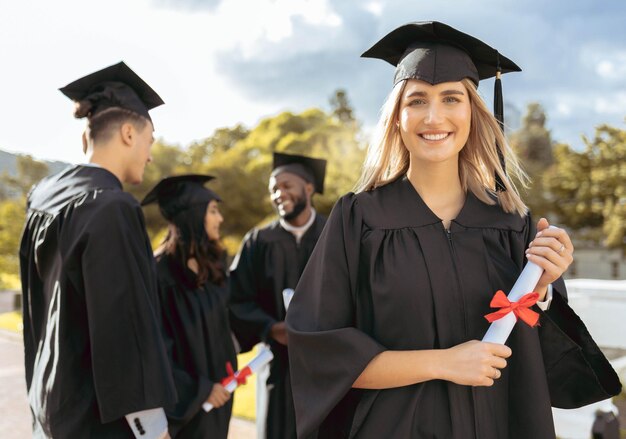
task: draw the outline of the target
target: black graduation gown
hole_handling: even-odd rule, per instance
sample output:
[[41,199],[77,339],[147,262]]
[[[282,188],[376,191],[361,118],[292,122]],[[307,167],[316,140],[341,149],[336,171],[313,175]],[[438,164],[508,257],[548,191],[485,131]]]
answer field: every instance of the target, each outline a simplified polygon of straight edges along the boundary
[[155,266],[140,205],[132,196],[122,191],[121,183],[113,174],[101,167],[75,166],[44,180],[33,189],[29,197],[27,221],[20,247],[21,277],[22,283],[26,380],[34,422],[34,435],[58,438],[134,438],[123,416],[130,413],[168,405],[175,401],[176,395],[158,318],[158,302]]
[[237,370],[237,361],[228,319],[228,290],[226,286],[221,287],[209,282],[200,287],[196,286],[195,274],[186,267],[183,267],[169,255],[164,254],[158,258],[157,269],[162,315],[178,397],[178,401],[175,407],[167,412],[171,437],[182,438],[227,438],[232,408],[232,397],[226,405],[206,413],[202,408],[202,404],[207,400],[214,383],[219,382],[227,376],[226,363],[230,362],[234,370]]
[[484,335],[489,324],[483,316],[490,312],[489,303],[497,289],[509,291],[525,264],[524,252],[534,235],[531,218],[503,212],[499,206],[488,206],[470,193],[448,233],[434,213],[424,203],[406,176],[370,192],[346,195],[338,201],[297,288],[287,316],[292,382],[300,438],[317,437],[479,439],[542,439],[555,437],[550,406],[573,407],[604,399],[619,392],[622,385],[580,320],[567,305],[563,279],[554,284],[555,295],[550,310],[542,315],[540,329],[517,323],[507,343],[514,353],[493,387],[470,387],[439,380],[385,390],[357,390],[350,387],[374,356],[386,350],[409,350],[447,348]]
[[305,232],[298,245],[293,234],[287,231],[276,221],[263,228],[251,230],[244,238],[242,246],[231,267],[231,325],[243,352],[247,351],[261,341],[268,342],[275,358],[270,365],[270,375],[267,381],[269,396],[266,430],[268,439],[295,438],[295,416],[291,391],[287,348],[267,336],[273,324],[284,320],[285,314],[282,291],[287,288],[295,288],[326,221],[321,215],[317,214],[312,226]]

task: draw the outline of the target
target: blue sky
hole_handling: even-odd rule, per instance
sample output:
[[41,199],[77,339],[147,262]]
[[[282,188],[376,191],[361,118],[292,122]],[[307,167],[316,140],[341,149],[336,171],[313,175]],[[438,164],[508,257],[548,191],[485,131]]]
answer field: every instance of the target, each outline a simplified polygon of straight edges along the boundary
[[[528,103],[538,101],[546,108],[552,138],[582,148],[581,134],[592,135],[596,125],[606,122],[623,128],[626,107],[626,4],[623,0],[590,1],[438,0],[112,0],[97,3],[79,0],[1,2],[0,7],[0,53],[3,57],[0,72],[0,149],[31,154],[39,158],[81,162],[80,136],[85,122],[72,119],[72,104],[56,89],[81,76],[123,59],[159,92],[167,104],[152,112],[157,134],[167,142],[183,145],[211,134],[215,128],[243,123],[251,127],[264,117],[286,110],[299,111],[314,106],[328,107],[328,100],[336,88],[345,88],[360,120],[371,127],[390,86],[394,68],[380,61],[359,58],[360,54],[378,39],[397,26],[411,21],[440,20],[482,39],[518,63],[524,72],[505,75],[503,84],[509,119],[513,125]],[[492,82],[486,80],[479,90],[490,103]]]

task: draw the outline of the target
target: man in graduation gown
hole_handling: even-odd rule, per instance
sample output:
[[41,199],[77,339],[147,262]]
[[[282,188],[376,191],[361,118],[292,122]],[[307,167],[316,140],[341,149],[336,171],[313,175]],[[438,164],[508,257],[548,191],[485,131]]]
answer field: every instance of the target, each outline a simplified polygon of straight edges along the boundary
[[88,126],[82,139],[90,164],[74,166],[41,181],[29,193],[27,219],[20,249],[21,275],[22,282],[26,379],[35,437],[66,438],[147,438],[167,437],[167,423],[163,409],[176,401],[172,377],[160,330],[155,267],[140,205],[133,197],[122,190],[122,183],[140,184],[153,141],[153,127],[148,110],[163,103],[160,97],[138,76],[122,62],[77,80],[60,90],[76,103],[75,117],[88,117]]
[[262,228],[254,228],[245,236],[240,250],[231,267],[231,325],[243,352],[250,350],[256,343],[265,342],[269,344],[274,355],[267,384],[269,399],[265,429],[267,439],[296,438],[295,417],[290,382],[287,348],[287,338],[284,320],[286,313],[282,292],[287,289],[294,289],[320,235],[326,220],[315,212],[310,201],[315,192],[322,193],[326,161],[303,156],[275,153],[269,187],[272,203],[281,218]]

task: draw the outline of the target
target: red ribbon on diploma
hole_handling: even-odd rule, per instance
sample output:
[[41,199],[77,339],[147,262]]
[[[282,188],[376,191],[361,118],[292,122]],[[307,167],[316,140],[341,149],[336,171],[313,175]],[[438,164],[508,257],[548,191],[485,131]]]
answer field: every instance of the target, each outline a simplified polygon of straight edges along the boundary
[[513,312],[518,319],[520,319],[530,326],[533,327],[537,325],[539,318],[539,314],[529,308],[538,302],[539,294],[535,292],[528,293],[521,297],[519,301],[511,303],[502,290],[498,290],[491,301],[490,306],[492,308],[501,308],[497,311],[483,316],[491,323],[505,316],[510,312]]
[[228,376],[224,378],[221,382],[222,386],[226,386],[228,384],[233,380],[237,382],[237,386],[241,385],[246,384],[247,377],[249,377],[253,373],[249,366],[247,366],[240,370],[236,372],[234,371],[230,362],[226,362],[226,368]]

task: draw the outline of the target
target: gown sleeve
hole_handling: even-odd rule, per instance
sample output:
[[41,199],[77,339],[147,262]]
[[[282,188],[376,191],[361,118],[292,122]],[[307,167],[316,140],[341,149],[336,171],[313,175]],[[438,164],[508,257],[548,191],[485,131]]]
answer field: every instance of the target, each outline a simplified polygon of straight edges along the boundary
[[118,197],[101,204],[87,225],[89,232],[81,259],[89,332],[93,378],[101,420],[105,423],[120,418],[129,413],[160,407],[168,407],[176,398],[171,373],[160,326],[157,319],[157,288],[154,262],[144,226],[143,215],[138,204],[125,198]]
[[[176,339],[189,332],[184,330],[180,335],[178,328],[185,325],[185,316],[178,315],[175,311],[180,308],[173,306],[169,306],[169,300],[181,293],[174,287],[159,283],[159,291],[164,330],[164,339],[168,353],[178,397],[176,404],[171,410],[167,410],[167,416],[180,425],[187,424],[202,408],[202,404],[208,399],[214,384],[206,375],[190,373],[185,365],[180,362],[174,354]],[[194,345],[203,342],[199,336],[198,340],[187,340],[187,343],[179,343],[180,347],[189,345],[192,350]],[[202,352],[204,347],[197,349]],[[184,358],[185,354],[178,356]]]
[[311,437],[329,414],[351,389],[354,382],[373,358],[386,349],[357,327],[363,327],[363,322],[372,318],[371,312],[358,305],[368,300],[357,300],[358,288],[359,253],[362,227],[362,220],[354,194],[347,194],[336,203],[298,284],[286,317],[289,339],[289,355],[294,403],[296,413],[298,437]]
[[[542,316],[538,330],[551,399],[552,406],[567,409],[576,408],[612,397],[620,393],[621,385],[618,376],[588,331],[581,319],[567,303],[567,292],[565,283],[562,277],[553,283],[553,299],[548,311],[542,311],[537,307]],[[526,241],[526,248],[537,232],[535,225],[529,214],[527,218],[528,235]]]
[[249,351],[258,343],[266,339],[271,326],[278,321],[263,310],[259,304],[256,270],[263,269],[262,261],[260,261],[258,237],[258,231],[254,230],[245,235],[241,248],[232,265],[230,275],[230,299],[229,308],[231,328],[243,352]]

